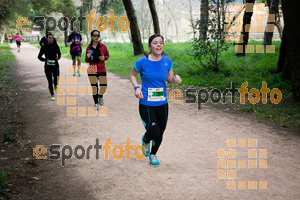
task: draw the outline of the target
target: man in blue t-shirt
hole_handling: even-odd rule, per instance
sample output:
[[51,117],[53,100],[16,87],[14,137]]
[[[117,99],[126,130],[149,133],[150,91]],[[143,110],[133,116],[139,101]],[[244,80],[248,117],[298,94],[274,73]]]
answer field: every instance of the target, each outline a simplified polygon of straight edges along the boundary
[[76,76],[76,56],[77,58],[77,64],[78,68],[77,72],[79,77],[81,76],[80,70],[81,62],[81,55],[82,51],[81,46],[83,43],[83,41],[81,36],[78,32],[77,34],[77,28],[75,27],[73,27],[73,31],[68,37],[67,41],[67,45],[70,46],[70,52],[72,59],[72,63],[74,71],[73,76]]

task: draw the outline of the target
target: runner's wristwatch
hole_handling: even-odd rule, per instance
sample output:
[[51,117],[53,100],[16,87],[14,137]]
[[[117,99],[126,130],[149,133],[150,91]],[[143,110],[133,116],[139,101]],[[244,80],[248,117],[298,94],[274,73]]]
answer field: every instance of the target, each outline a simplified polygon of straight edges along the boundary
[[135,92],[137,88],[140,88],[140,86],[135,86],[134,88]]

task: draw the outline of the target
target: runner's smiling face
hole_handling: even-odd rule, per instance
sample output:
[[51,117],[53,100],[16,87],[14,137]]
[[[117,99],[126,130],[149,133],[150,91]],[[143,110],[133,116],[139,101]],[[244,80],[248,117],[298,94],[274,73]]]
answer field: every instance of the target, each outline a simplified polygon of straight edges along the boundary
[[164,49],[164,42],[162,38],[162,37],[159,36],[159,37],[154,38],[151,43],[152,44],[148,45],[149,49],[150,49],[152,54],[161,55]]

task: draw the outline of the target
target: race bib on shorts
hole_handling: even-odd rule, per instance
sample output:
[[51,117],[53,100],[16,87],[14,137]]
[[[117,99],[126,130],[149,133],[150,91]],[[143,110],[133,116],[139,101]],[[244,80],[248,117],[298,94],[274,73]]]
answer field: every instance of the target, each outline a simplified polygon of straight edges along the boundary
[[164,97],[164,89],[162,88],[148,88],[148,101],[165,101],[166,99],[166,97]]
[[48,65],[54,66],[55,64],[55,60],[48,60],[47,66]]

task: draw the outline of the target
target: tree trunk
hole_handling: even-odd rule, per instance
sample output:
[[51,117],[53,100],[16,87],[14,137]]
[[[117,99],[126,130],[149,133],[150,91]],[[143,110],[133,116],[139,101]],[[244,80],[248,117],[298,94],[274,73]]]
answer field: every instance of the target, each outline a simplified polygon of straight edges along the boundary
[[144,52],[143,45],[142,45],[140,33],[136,16],[134,8],[132,3],[131,0],[123,0],[123,2],[128,18],[130,22],[130,27],[132,42],[133,43],[134,55],[136,55],[143,54]]
[[282,77],[286,79],[290,80],[290,74],[291,74],[290,70],[290,66],[285,64],[286,60],[285,57],[286,59],[287,45],[287,38],[286,29],[284,29],[283,32],[282,40],[280,48],[280,52],[278,61],[278,65],[277,66],[278,72],[280,72],[282,73]]
[[151,12],[153,23],[154,29],[154,33],[156,34],[160,34],[160,30],[159,21],[157,13],[155,6],[154,0],[148,0],[149,7]]
[[[248,44],[249,34],[249,30],[246,31],[246,25],[250,26],[251,24],[251,19],[253,12],[246,12],[246,6],[245,9],[243,19],[242,32],[242,34],[241,32],[243,38],[243,42],[242,43],[238,43],[238,45],[242,45],[242,52],[240,53],[235,54],[238,56],[245,56],[246,45]],[[251,2],[254,6],[254,1],[256,0],[246,0],[246,4],[248,3],[250,4]]]
[[205,42],[207,38],[208,18],[209,17],[208,12],[208,0],[201,0],[200,11],[200,18],[199,35],[199,39],[200,39]]
[[68,30],[64,31],[64,41],[65,47],[69,46],[67,45],[68,31],[66,31]]
[[[271,0],[270,4],[269,5],[269,15],[275,15],[275,21],[273,22],[267,22],[267,25],[268,27],[268,23],[269,24],[274,26],[277,19],[278,9],[279,4],[279,0]],[[264,34],[263,46],[264,45],[270,45],[272,44],[273,32],[274,31],[270,32],[267,32],[267,27],[266,28]]]
[[[283,68],[288,67],[286,66],[290,67],[291,75],[292,91],[294,99],[299,102],[300,100],[300,48],[298,47],[300,42],[300,37],[299,32],[300,34],[299,19],[298,15],[299,17],[300,4],[296,1],[289,1],[286,0],[282,1],[282,7],[284,18],[284,27],[283,38],[285,37],[287,41],[287,50],[284,58],[285,60]],[[281,50],[280,55],[282,52]]]
[[280,38],[281,40],[282,38],[283,32],[283,28],[280,21],[280,17],[279,13],[276,21],[275,24],[276,28],[277,27]]

